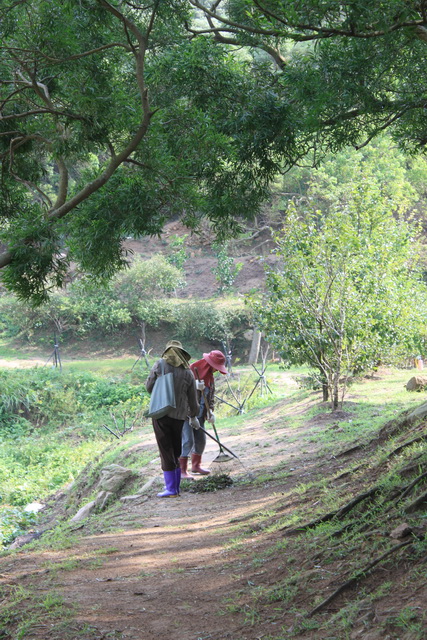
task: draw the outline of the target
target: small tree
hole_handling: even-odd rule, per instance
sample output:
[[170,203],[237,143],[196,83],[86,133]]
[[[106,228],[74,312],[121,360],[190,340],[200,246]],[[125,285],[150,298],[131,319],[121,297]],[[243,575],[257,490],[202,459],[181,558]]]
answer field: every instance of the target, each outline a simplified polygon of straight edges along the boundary
[[233,258],[228,254],[228,246],[226,245],[215,245],[214,248],[216,252],[217,261],[217,265],[214,271],[218,285],[218,294],[229,292],[232,288],[236,278],[243,266],[243,262],[235,263]]
[[188,258],[188,254],[185,248],[185,245],[188,234],[184,234],[183,236],[179,236],[175,234],[170,237],[169,242],[169,251],[166,257],[166,261],[178,269],[182,271],[184,270],[184,265]]
[[290,205],[284,231],[276,237],[280,265],[267,273],[268,296],[253,303],[260,328],[266,332],[266,337],[289,364],[309,364],[316,370],[323,389],[323,400],[331,399],[333,409],[337,408],[343,396],[349,376],[366,370],[381,361],[395,361],[421,340],[426,304],[426,289],[416,268],[415,226],[392,216],[393,203],[383,200],[377,183],[362,179],[350,195],[347,206],[335,209],[325,217],[314,210],[300,218],[294,206]]

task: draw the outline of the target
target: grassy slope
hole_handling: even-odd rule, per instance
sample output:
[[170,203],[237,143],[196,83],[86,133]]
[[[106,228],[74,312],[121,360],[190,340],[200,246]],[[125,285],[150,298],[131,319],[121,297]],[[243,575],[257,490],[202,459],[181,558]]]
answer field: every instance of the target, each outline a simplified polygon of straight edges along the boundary
[[[408,379],[408,372],[397,372],[380,381],[367,381],[355,387],[344,412],[337,418],[323,414],[315,407],[305,414],[304,419],[312,417],[312,434],[306,437],[320,444],[314,480],[300,482],[284,491],[276,508],[246,520],[239,545],[249,557],[251,545],[257,548],[252,570],[262,567],[266,578],[255,580],[252,587],[244,589],[228,608],[243,614],[247,623],[253,626],[269,621],[281,625],[281,633],[266,634],[263,639],[279,640],[291,638],[368,639],[422,640],[427,634],[427,618],[424,605],[427,596],[426,573],[427,541],[427,422],[408,423],[401,412],[404,407],[424,398],[418,395],[412,396],[402,389],[402,383]],[[400,536],[392,531],[404,524],[408,530]],[[416,498],[425,497],[416,506]]]

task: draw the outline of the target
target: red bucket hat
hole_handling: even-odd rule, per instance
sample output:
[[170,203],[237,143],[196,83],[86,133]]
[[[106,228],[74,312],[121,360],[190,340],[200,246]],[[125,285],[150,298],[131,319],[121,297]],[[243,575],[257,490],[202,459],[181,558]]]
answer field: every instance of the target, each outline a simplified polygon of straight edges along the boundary
[[209,353],[204,353],[203,358],[212,368],[218,371],[223,374],[227,374],[228,372],[225,366],[226,358],[222,352],[218,350],[213,350]]

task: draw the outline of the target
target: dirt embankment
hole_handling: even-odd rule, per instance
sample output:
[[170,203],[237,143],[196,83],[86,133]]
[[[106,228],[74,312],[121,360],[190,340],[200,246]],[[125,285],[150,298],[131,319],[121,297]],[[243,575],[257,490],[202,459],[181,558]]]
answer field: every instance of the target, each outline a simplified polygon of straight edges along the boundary
[[[187,236],[185,242],[187,257],[184,267],[186,286],[176,294],[180,297],[200,299],[211,298],[219,288],[215,273],[218,264],[218,260],[212,247],[213,239],[209,232],[202,229],[199,234],[190,234],[188,229],[179,222],[171,222],[165,226],[165,230],[161,238],[148,238],[141,241],[130,240],[125,243],[125,247],[133,254],[148,260],[155,253],[169,254],[168,244],[171,238]],[[238,295],[243,295],[255,289],[263,288],[265,279],[265,265],[274,263],[277,259],[269,254],[273,247],[270,230],[266,227],[260,232],[254,231],[255,239],[244,242],[235,241],[230,248],[230,254],[234,259],[235,264],[242,265],[232,286]]]

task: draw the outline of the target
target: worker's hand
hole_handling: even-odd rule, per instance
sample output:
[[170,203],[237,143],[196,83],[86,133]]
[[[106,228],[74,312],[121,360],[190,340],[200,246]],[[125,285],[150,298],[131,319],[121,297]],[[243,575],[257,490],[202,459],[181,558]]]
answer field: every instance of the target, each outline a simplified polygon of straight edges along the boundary
[[196,380],[196,387],[198,391],[203,391],[205,388],[205,384],[203,380]]
[[194,417],[190,417],[189,422],[190,426],[194,429],[196,430],[200,429],[200,425],[201,426],[197,417],[195,415]]
[[214,425],[215,423],[215,414],[211,411],[208,418],[207,419],[210,424]]

